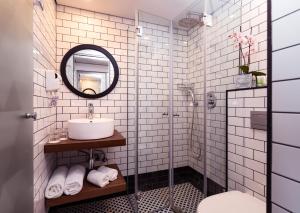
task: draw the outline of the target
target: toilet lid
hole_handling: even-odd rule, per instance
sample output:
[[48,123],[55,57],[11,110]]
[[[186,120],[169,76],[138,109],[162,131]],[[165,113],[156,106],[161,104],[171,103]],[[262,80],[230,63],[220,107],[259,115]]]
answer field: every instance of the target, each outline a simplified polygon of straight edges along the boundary
[[209,197],[200,202],[198,206],[197,213],[266,213],[266,203],[248,194],[237,191],[231,191],[211,196]]

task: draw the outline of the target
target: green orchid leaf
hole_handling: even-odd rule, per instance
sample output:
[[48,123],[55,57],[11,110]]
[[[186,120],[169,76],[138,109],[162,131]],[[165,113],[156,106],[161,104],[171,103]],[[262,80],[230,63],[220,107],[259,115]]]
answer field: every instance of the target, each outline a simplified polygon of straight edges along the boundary
[[266,76],[266,74],[262,72],[257,71],[253,71],[249,73],[253,74],[252,75],[257,77],[258,76]]
[[245,65],[241,65],[243,66],[239,66],[239,67],[244,74],[248,74],[249,72],[249,66]]

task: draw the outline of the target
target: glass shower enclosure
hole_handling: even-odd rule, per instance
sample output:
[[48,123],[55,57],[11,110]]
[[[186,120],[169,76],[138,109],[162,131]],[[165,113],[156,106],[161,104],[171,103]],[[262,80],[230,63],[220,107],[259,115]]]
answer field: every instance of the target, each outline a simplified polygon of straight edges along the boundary
[[[134,171],[134,186],[135,192],[132,201],[135,212],[159,212],[163,210],[168,210],[172,212],[194,212],[197,205],[193,205],[193,209],[184,209],[181,202],[185,196],[180,190],[176,183],[191,181],[200,194],[201,198],[226,190],[226,148],[225,99],[226,89],[232,89],[234,85],[233,76],[238,71],[234,64],[226,68],[220,58],[223,54],[222,45],[232,46],[225,42],[229,34],[240,27],[241,1],[197,0],[190,7],[185,9],[172,20],[167,19],[141,11],[136,11],[135,23],[136,27],[135,60],[135,113]],[[196,175],[189,173],[180,173],[178,168],[185,168],[189,166]],[[225,57],[233,57],[233,63],[237,60],[235,55],[225,55]],[[232,22],[233,19],[239,21]],[[232,73],[228,74],[229,69]]]

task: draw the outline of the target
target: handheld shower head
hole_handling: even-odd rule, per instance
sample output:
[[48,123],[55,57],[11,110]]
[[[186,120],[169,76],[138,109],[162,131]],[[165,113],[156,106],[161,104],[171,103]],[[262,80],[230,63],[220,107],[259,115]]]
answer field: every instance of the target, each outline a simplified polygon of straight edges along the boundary
[[187,90],[187,91],[191,97],[193,103],[195,103],[195,97],[194,92],[190,89]]
[[196,101],[194,92],[192,87],[190,86],[185,85],[183,84],[179,84],[178,87],[178,89],[188,93],[192,100],[192,106],[198,106],[198,102]]

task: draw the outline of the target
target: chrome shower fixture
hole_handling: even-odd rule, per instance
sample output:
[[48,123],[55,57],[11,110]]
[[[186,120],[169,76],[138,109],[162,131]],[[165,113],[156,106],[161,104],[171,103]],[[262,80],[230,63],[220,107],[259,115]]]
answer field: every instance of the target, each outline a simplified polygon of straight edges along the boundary
[[201,27],[204,23],[203,22],[203,14],[193,13],[194,12],[190,12],[188,13],[187,13],[186,17],[183,18],[178,21],[178,25],[181,27],[189,29],[191,29],[197,25],[199,24]]
[[216,95],[215,92],[211,91],[207,93],[207,105],[208,109],[212,109],[216,107],[217,101]]
[[[202,151],[201,144],[199,144],[199,150],[198,153],[195,153],[194,150],[195,145],[194,136],[193,138],[195,120],[196,108],[198,107],[198,103],[195,98],[194,89],[193,91],[193,86],[185,84],[178,84],[178,89],[186,92],[191,96],[192,100],[192,117],[190,129],[190,135],[189,139],[190,149],[193,155],[193,156],[197,158],[197,160],[201,160],[202,158]],[[199,141],[197,142],[199,143]]]
[[212,15],[204,13],[188,12],[186,16],[182,18],[178,21],[178,26],[185,28],[189,30],[198,25],[201,26],[205,25],[207,26],[212,26],[213,19],[212,21]]
[[191,86],[184,84],[178,84],[178,89],[186,92],[191,96],[192,102],[191,102],[194,107],[198,106],[198,102],[196,100],[193,88],[193,86]]

